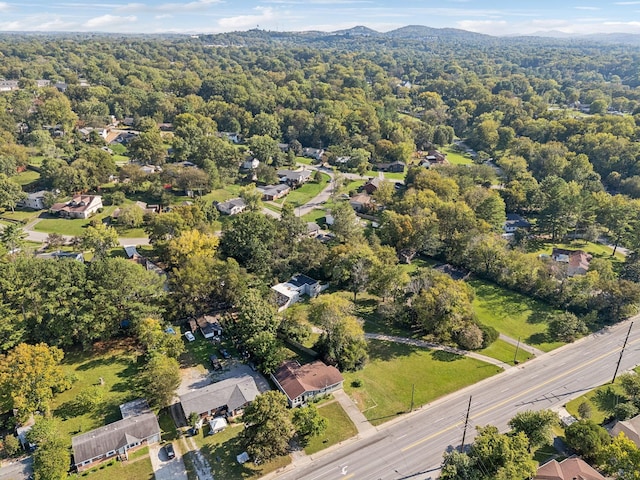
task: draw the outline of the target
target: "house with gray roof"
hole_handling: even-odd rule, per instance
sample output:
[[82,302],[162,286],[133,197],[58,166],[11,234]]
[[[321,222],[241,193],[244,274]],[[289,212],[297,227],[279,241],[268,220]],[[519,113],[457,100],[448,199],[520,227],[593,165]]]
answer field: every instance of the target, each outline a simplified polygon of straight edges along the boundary
[[279,169],[277,173],[281,183],[285,183],[294,188],[300,186],[304,184],[310,180],[312,171],[304,169],[297,170]]
[[268,201],[276,200],[285,196],[292,190],[287,184],[279,184],[277,185],[269,185],[262,187],[257,188],[263,195],[263,200]]
[[235,215],[241,213],[246,207],[245,201],[241,198],[234,198],[217,204],[217,209],[222,213],[229,215]]
[[210,417],[223,416],[232,417],[241,414],[244,408],[257,397],[260,393],[253,378],[249,375],[245,375],[240,377],[232,377],[196,390],[192,391],[180,396],[180,401],[185,417],[188,419],[190,414],[194,412],[198,414],[202,417]]
[[115,457],[128,458],[128,452],[146,445],[160,442],[161,432],[157,418],[154,413],[146,413],[139,415],[131,416],[83,434],[72,437],[73,465],[78,471],[83,471],[102,461]]

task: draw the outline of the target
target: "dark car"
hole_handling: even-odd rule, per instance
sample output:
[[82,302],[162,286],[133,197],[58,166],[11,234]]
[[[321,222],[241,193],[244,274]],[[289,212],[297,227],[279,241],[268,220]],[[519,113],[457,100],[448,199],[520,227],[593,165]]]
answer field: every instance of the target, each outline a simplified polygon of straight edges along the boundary
[[168,458],[172,460],[175,456],[175,452],[172,443],[167,443],[164,448]]
[[219,359],[215,354],[211,354],[209,357],[211,365],[214,370],[220,370],[222,369],[222,365]]
[[226,349],[222,348],[219,351],[223,358],[226,359],[230,359],[231,357],[231,356]]

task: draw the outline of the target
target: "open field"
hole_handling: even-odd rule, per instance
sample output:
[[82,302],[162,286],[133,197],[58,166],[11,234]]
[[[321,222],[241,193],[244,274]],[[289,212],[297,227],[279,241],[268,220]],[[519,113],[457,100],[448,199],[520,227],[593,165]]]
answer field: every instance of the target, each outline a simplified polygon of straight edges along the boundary
[[[62,365],[66,374],[75,379],[70,389],[55,396],[51,406],[54,416],[61,419],[61,435],[68,437],[91,430],[120,419],[119,405],[138,397],[137,392],[132,387],[134,378],[138,370],[138,362],[140,353],[124,342],[120,344],[115,342],[99,346],[94,352],[69,353],[65,357]],[[76,401],[79,394],[88,392],[95,388],[102,394],[102,400],[95,409],[85,408]],[[99,385],[102,378],[104,385]]]
[[459,165],[469,165],[473,164],[473,161],[469,154],[464,153],[460,153],[450,146],[442,148],[442,153],[446,154],[447,161],[452,164]]
[[258,478],[287,465],[292,461],[288,455],[257,466],[250,462],[241,465],[236,460],[236,456],[244,451],[241,435],[244,426],[232,424],[224,430],[214,435],[204,435],[203,431],[209,433],[207,428],[201,429],[197,436],[193,437],[202,454],[206,457],[212,470],[214,477],[218,479],[253,479]]
[[[412,385],[415,385],[414,407],[418,407],[449,393],[453,392],[500,372],[501,368],[472,359],[441,351],[434,351],[402,344],[398,344],[382,341],[369,341],[370,361],[361,371],[345,373],[345,389],[372,424],[378,425],[394,418],[398,415],[409,411],[411,405]],[[362,382],[362,387],[351,386],[356,379]]]
[[474,310],[481,323],[494,327],[500,332],[515,339],[519,338],[525,343],[545,351],[549,351],[561,346],[563,342],[549,342],[546,335],[547,325],[543,320],[543,315],[554,310],[548,305],[515,292],[510,291],[494,284],[482,280],[476,279],[468,282],[475,289],[475,298],[473,304]]
[[307,455],[311,455],[354,436],[357,434],[357,429],[338,401],[318,406],[318,411],[328,422],[327,430],[322,435],[312,438],[304,450]]

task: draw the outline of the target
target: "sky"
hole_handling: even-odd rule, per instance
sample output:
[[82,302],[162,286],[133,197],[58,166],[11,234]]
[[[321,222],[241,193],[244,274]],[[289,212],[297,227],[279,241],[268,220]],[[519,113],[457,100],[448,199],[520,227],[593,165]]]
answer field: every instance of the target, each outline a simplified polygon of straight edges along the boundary
[[640,1],[589,0],[158,0],[9,0],[0,2],[0,31],[54,31],[140,33],[214,33],[259,28],[268,30],[289,31],[317,30],[330,31],[364,25],[379,31],[386,31],[407,25],[424,25],[432,27],[453,27],[493,35],[531,34],[546,31],[554,31],[575,34],[608,33],[615,32],[640,33]]

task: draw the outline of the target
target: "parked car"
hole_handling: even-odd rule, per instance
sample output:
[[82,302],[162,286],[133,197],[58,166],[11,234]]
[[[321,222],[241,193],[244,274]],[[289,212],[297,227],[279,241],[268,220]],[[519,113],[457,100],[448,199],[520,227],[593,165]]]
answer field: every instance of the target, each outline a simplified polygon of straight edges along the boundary
[[214,370],[220,370],[222,369],[222,365],[219,359],[215,354],[211,354],[209,357],[211,365]]
[[231,357],[231,356],[226,349],[222,348],[220,348],[219,351],[223,358],[226,359],[230,359]]
[[167,454],[168,459],[173,459],[175,456],[175,452],[172,443],[167,443],[164,447],[166,455]]
[[195,337],[192,332],[187,332],[184,334],[188,341],[191,342],[195,341]]

